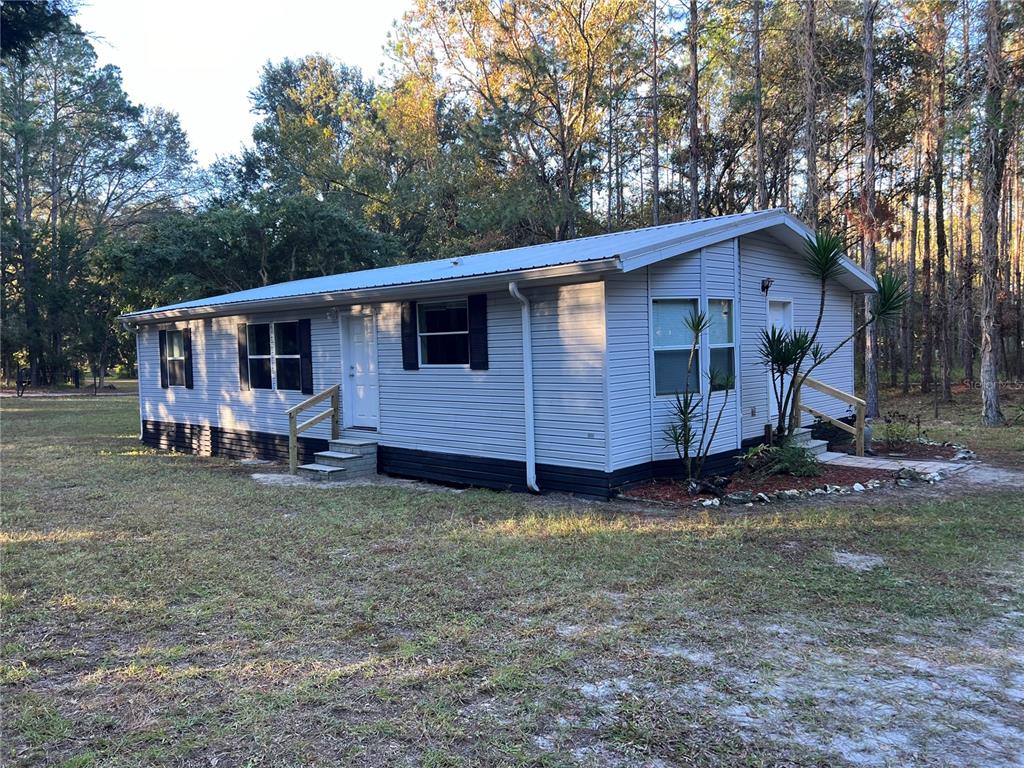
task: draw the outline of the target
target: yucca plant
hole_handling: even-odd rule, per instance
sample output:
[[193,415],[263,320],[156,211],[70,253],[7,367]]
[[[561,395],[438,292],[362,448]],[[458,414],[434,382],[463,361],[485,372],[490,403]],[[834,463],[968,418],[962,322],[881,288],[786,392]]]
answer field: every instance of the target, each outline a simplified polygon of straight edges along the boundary
[[[704,311],[693,311],[684,322],[692,334],[683,391],[675,394],[672,409],[672,420],[664,431],[666,444],[673,446],[685,469],[688,489],[692,494],[701,490],[700,477],[729,400],[729,392],[734,388],[734,378],[712,369],[706,374],[707,386],[704,391],[691,389],[689,373],[692,369],[698,353],[701,335],[710,328],[711,320]],[[721,406],[712,419],[711,415],[711,393],[720,389],[724,390]]]
[[772,376],[778,410],[777,432],[783,442],[788,439],[799,426],[799,415],[793,407],[801,387],[814,370],[829,359],[873,322],[888,322],[900,316],[908,299],[908,292],[902,276],[887,272],[877,277],[877,291],[870,303],[870,315],[853,332],[827,352],[817,340],[825,311],[828,283],[842,273],[843,240],[835,233],[821,232],[808,239],[805,248],[805,264],[809,272],[820,284],[819,308],[813,330],[796,329],[789,331],[773,328],[762,332],[759,355]]

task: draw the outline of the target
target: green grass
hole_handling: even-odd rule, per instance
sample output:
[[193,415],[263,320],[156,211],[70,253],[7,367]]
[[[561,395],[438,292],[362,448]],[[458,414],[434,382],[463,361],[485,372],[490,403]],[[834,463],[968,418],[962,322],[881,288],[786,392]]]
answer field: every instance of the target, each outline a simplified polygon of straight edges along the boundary
[[[627,761],[653,755],[694,765],[836,764],[827,754],[761,738],[745,739],[697,705],[668,708],[635,691],[683,684],[702,674],[696,665],[652,657],[649,648],[684,638],[738,667],[780,672],[779,662],[755,649],[771,647],[762,625],[781,623],[818,628],[834,649],[870,642],[885,647],[899,633],[935,634],[997,618],[1022,605],[1004,573],[1019,573],[1024,526],[1018,494],[994,490],[979,497],[887,497],[830,505],[776,507],[750,514],[643,516],[627,505],[584,504],[488,492],[386,486],[345,489],[258,486],[238,463],[152,451],[137,443],[137,401],[132,398],[3,401],[3,759],[11,765],[203,764],[213,755],[228,764],[564,765],[588,761],[572,749],[609,749]],[[579,694],[583,683],[630,676],[632,690],[607,709]],[[866,574],[839,568],[830,559],[835,549],[880,554],[887,563]],[[542,749],[536,739],[555,730],[558,736]]]

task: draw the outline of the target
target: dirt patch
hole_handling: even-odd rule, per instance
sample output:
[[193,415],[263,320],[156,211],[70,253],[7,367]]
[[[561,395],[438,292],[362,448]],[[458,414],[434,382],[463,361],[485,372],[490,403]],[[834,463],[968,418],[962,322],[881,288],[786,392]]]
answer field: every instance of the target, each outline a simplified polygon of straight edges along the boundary
[[[828,486],[851,486],[857,483],[865,484],[871,480],[885,481],[894,479],[894,473],[886,470],[876,470],[830,464],[824,464],[820,475],[813,477],[797,477],[786,475],[776,475],[760,478],[740,474],[734,475],[724,490],[728,493],[748,492],[755,495],[759,493],[771,494],[787,490],[811,490]],[[682,504],[713,498],[711,494],[689,495],[684,481],[658,480],[639,485],[622,492],[625,498]]]
[[[937,445],[922,443],[911,443],[890,449],[884,443],[874,442],[871,447],[873,455],[878,458],[921,460],[929,461],[934,460],[949,461],[961,450],[951,445]],[[845,452],[852,455],[856,452],[851,444]]]

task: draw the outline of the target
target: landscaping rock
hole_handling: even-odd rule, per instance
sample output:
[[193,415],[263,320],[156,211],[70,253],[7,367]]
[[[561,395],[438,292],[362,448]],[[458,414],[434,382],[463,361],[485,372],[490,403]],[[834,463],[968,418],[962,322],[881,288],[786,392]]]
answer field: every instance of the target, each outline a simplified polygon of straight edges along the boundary
[[952,458],[952,460],[975,460],[977,457],[974,451],[966,448],[959,448]]
[[791,489],[780,491],[777,495],[778,497],[785,500],[790,500],[799,498],[801,494],[798,490]]
[[753,493],[748,491],[736,491],[738,492],[733,492],[726,495],[725,500],[730,503],[744,504],[752,501],[754,497]]
[[713,498],[709,499],[706,499],[701,502],[703,507],[716,507],[720,506],[720,500],[717,498]]
[[762,503],[766,504],[771,503],[771,499],[764,493],[758,493],[755,498]]
[[858,493],[863,492],[866,490],[865,486],[858,482],[853,484],[851,490]]

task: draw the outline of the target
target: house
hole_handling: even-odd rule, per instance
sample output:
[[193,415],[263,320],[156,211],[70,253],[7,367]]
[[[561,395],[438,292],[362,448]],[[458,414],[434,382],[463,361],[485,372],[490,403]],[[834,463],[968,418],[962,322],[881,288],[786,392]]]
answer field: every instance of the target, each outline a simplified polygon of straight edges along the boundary
[[[386,474],[495,488],[559,490],[606,498],[626,484],[679,471],[675,452],[664,436],[675,392],[680,389],[690,342],[681,320],[694,308],[705,310],[714,322],[699,347],[699,368],[734,372],[734,391],[711,393],[712,407],[729,397],[706,470],[726,470],[740,451],[759,442],[774,413],[769,378],[757,355],[759,333],[768,323],[809,328],[817,317],[820,286],[805,270],[802,251],[810,231],[788,212],[777,208],[469,256],[294,281],[127,314],[121,319],[137,331],[141,438],[147,445],[231,457],[287,458],[293,426],[296,460],[312,465],[306,471],[336,474],[355,456]],[[828,348],[853,331],[855,295],[875,291],[875,280],[845,258],[841,276],[829,284],[820,341]],[[849,344],[815,372],[815,377],[836,390],[853,391],[853,350]],[[838,419],[850,415],[849,406],[822,391],[806,391],[802,402],[819,413]],[[297,406],[319,394],[317,406],[328,409],[306,423]]]

